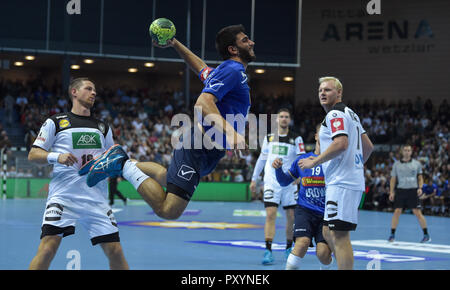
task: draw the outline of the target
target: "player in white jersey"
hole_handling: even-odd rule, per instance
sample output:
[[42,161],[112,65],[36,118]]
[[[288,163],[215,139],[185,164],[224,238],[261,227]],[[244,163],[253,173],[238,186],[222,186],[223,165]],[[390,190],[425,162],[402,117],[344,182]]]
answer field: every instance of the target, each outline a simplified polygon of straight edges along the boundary
[[356,230],[358,214],[358,209],[365,186],[364,175],[364,165],[373,150],[373,145],[362,126],[358,117],[352,110],[342,103],[342,96],[343,88],[341,82],[336,77],[325,77],[319,79],[319,101],[327,114],[319,132],[321,155],[300,160],[299,164],[302,169],[314,167],[321,164],[324,171],[326,188],[326,198],[323,233],[326,240],[335,254],[339,269],[353,269],[353,252],[350,240],[350,231]]
[[32,162],[40,164],[53,164],[53,177],[50,183],[48,197],[42,223],[41,241],[36,255],[29,265],[29,269],[48,269],[57,251],[63,237],[74,234],[76,222],[82,224],[89,234],[93,245],[100,244],[108,259],[111,269],[129,269],[128,264],[125,259],[121,245],[117,224],[107,200],[108,196],[108,185],[106,179],[90,189],[86,183],[86,176],[81,176],[77,173],[81,167],[95,156],[100,155],[114,144],[111,128],[105,123],[92,117],[90,110],[94,104],[96,95],[95,85],[88,78],[76,78],[69,85],[69,95],[73,104],[71,112],[53,115],[44,122],[29,154],[28,159]]
[[262,262],[262,264],[270,264],[274,261],[271,249],[272,242],[275,235],[275,223],[277,212],[277,207],[281,204],[286,211],[287,222],[286,225],[286,256],[288,256],[292,248],[293,238],[294,210],[297,204],[295,195],[298,187],[294,184],[284,187],[280,186],[276,178],[275,170],[272,166],[274,159],[282,159],[285,172],[289,169],[289,165],[294,161],[299,154],[305,153],[304,145],[302,137],[289,132],[289,124],[291,120],[289,110],[285,109],[280,109],[277,116],[278,130],[275,134],[270,134],[265,137],[261,150],[261,153],[256,163],[250,186],[251,191],[254,192],[256,187],[256,181],[264,168],[264,203],[266,212],[265,233],[265,238],[266,248]]

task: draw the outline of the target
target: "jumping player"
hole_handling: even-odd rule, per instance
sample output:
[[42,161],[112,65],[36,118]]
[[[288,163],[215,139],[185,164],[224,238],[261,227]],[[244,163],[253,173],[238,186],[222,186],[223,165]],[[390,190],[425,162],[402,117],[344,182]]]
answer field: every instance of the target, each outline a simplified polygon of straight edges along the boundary
[[[214,170],[219,161],[225,154],[225,149],[246,149],[246,144],[243,135],[246,127],[228,123],[225,119],[227,115],[239,116],[245,120],[250,107],[250,96],[247,76],[245,72],[248,64],[256,58],[253,48],[255,43],[248,38],[242,25],[233,25],[221,29],[216,36],[216,48],[224,60],[216,69],[208,67],[199,57],[175,39],[169,41],[168,47],[173,47],[204,83],[204,89],[196,101],[195,108],[201,108],[202,117],[208,117],[214,127],[198,123],[194,125],[199,129],[201,140],[209,140],[214,146],[208,149],[202,141],[200,148],[196,148],[195,139],[198,135],[195,128],[191,129],[189,137],[190,141],[188,145],[174,150],[172,159],[168,169],[156,163],[146,162],[142,164],[131,161],[120,146],[116,146],[106,154],[101,156],[89,165],[89,170],[82,170],[79,174],[84,174],[88,171],[87,184],[91,186],[106,178],[121,175],[133,185],[144,199],[153,209],[158,216],[167,219],[176,219],[182,214],[191,198],[201,178]],[[165,192],[163,187],[168,188]]]

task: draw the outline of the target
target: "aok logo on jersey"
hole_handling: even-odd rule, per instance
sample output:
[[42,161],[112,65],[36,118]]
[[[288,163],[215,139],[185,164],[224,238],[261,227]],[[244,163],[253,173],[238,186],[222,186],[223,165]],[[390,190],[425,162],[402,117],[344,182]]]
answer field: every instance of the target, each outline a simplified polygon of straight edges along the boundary
[[272,154],[283,155],[283,156],[288,154],[288,148],[287,146],[273,145],[272,150]]
[[98,133],[90,132],[73,132],[72,134],[73,148],[76,149],[98,149],[102,148],[100,137]]

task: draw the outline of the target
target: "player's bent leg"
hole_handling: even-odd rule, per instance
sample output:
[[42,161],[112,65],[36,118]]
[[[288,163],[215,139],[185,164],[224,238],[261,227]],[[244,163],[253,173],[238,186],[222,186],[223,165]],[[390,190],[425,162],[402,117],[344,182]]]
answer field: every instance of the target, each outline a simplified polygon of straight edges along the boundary
[[294,247],[291,252],[291,254],[293,254],[298,257],[303,258],[305,255],[311,243],[311,239],[310,238],[305,236],[306,237],[298,237],[296,238]]
[[161,186],[166,187],[167,185],[167,169],[161,165],[157,163],[153,162],[138,162],[136,165],[141,171],[158,182]]
[[49,269],[51,261],[52,261],[58,249],[62,239],[62,237],[55,235],[47,236],[42,238],[36,256],[32,260],[29,266],[29,270],[45,270]]
[[325,240],[330,248],[332,252],[335,252],[334,247],[334,242],[331,235],[331,232],[328,226],[326,225],[324,225],[322,229],[322,233]]
[[296,238],[294,247],[288,257],[287,260],[285,269],[288,270],[298,270],[300,267],[301,262],[303,257],[304,257],[311,242],[311,238],[304,236],[306,237],[298,237]]
[[328,265],[332,262],[332,258],[331,254],[332,252],[330,248],[327,244],[323,242],[320,242],[316,244],[316,255],[320,262],[324,265]]
[[168,192],[167,195],[162,187],[158,182],[151,178],[147,178],[137,189],[138,192],[143,198],[152,208],[157,215],[162,218],[171,220],[179,218],[187,206],[189,201],[182,198],[175,194]]
[[287,218],[286,225],[286,236],[287,240],[293,240],[293,229],[295,218],[294,211],[295,213],[295,206],[291,207],[286,208],[286,220]]
[[338,268],[340,270],[352,270],[354,261],[353,251],[350,239],[350,231],[344,231],[334,230],[330,231],[331,237],[334,243],[334,251],[337,262]]
[[268,204],[268,203],[264,206],[266,206],[265,211],[266,209],[266,218],[264,231],[265,233],[265,237],[266,241],[268,239],[273,240],[273,239],[275,235],[275,224],[278,206],[277,208],[277,204]]
[[113,270],[129,270],[129,266],[125,258],[120,242],[109,242],[107,243],[102,243],[100,244],[106,256],[108,257],[110,269]]

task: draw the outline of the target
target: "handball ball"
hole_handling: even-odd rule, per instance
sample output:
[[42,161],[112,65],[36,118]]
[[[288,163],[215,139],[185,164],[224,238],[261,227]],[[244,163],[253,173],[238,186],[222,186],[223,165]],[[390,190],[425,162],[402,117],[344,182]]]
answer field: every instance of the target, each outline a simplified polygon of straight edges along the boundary
[[175,26],[171,20],[164,18],[158,18],[151,23],[149,30],[150,35],[154,41],[155,41],[160,45],[166,45],[168,40],[172,39],[175,35],[176,34],[176,30]]

